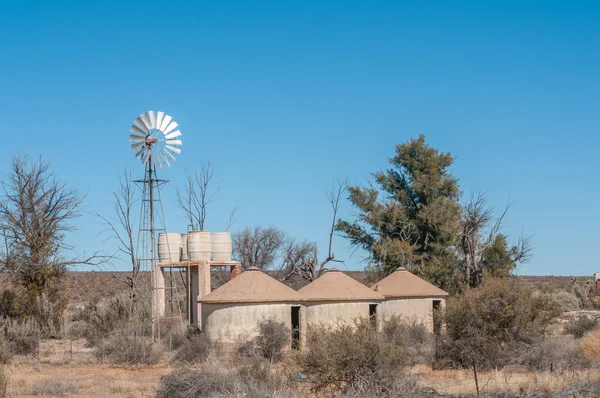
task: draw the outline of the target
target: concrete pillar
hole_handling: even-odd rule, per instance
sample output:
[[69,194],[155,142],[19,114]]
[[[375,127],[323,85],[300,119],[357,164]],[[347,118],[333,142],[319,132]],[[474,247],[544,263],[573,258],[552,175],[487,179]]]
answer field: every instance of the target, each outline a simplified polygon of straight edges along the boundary
[[195,311],[196,313],[195,322],[201,330],[202,328],[202,322],[201,303],[198,302],[199,299],[207,295],[211,292],[211,283],[210,266],[209,261],[201,260],[196,268],[196,278],[197,294],[190,296],[195,299]]
[[164,269],[160,268],[161,267],[156,266],[155,271],[155,293],[154,291],[155,297],[156,305],[158,309],[158,314],[161,318],[165,316],[165,308],[166,304],[165,299],[165,290],[164,273]]
[[190,273],[189,282],[190,286],[188,288],[189,295],[188,297],[189,303],[190,319],[189,321],[191,325],[199,325],[198,320],[199,319],[198,312],[198,302],[197,304],[199,293],[198,270],[198,266],[189,266],[188,270],[186,270]]

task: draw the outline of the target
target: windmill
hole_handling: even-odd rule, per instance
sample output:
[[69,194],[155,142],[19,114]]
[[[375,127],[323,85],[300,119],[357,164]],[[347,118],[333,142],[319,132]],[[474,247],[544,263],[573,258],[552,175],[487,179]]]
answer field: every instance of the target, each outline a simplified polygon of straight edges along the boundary
[[[131,149],[135,151],[135,157],[140,160],[145,169],[144,179],[135,181],[142,185],[142,198],[140,224],[137,242],[138,267],[144,271],[151,271],[152,313],[152,339],[160,339],[160,319],[164,310],[164,278],[161,271],[158,267],[156,237],[157,231],[165,231],[160,187],[168,180],[157,179],[156,166],[162,170],[163,164],[170,167],[171,161],[176,161],[176,155],[180,155],[182,142],[179,138],[182,134],[178,129],[178,125],[171,116],[164,113],[151,110],[140,115],[134,122],[130,130]],[[157,225],[162,225],[158,229]]]

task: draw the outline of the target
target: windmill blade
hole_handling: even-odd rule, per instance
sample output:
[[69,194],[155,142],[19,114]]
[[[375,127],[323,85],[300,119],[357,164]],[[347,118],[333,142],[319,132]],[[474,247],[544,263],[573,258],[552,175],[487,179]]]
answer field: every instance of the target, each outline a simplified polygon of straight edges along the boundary
[[158,153],[155,153],[155,154],[152,158],[154,161],[156,165],[158,165],[160,170],[164,169],[163,168],[160,160],[160,156],[158,156]]
[[131,149],[134,150],[135,150],[145,144],[145,142],[143,141],[141,142],[135,143],[131,145]]
[[142,130],[144,135],[145,135],[150,132],[149,131],[147,127],[145,125],[143,121],[139,116],[134,122],[140,130]]
[[142,163],[143,164],[145,165],[147,162],[150,156],[150,154],[153,152],[150,150],[148,150],[143,158]]
[[174,121],[172,121],[164,131],[163,129],[163,132],[165,135],[176,129],[178,126],[178,124]]
[[140,115],[140,117],[145,126],[148,131],[152,129],[150,121],[147,113],[144,113]]
[[169,157],[169,158],[175,162],[176,160],[176,158],[168,151],[164,148],[162,149],[162,153],[163,153]]
[[181,153],[181,149],[176,148],[168,145],[165,145],[165,148],[170,150],[174,152],[175,153],[179,154]]
[[180,140],[166,140],[166,144],[173,145],[182,145],[182,141]]
[[134,125],[130,128],[130,132],[133,133],[141,135],[143,137],[147,136],[146,135],[146,133],[141,129],[138,126]]
[[175,130],[175,131],[169,133],[165,135],[166,140],[167,139],[172,139],[181,136],[182,134],[179,130]]
[[145,146],[143,147],[137,152],[135,157],[137,158],[135,159],[139,159],[142,155],[144,151],[146,148]]
[[164,132],[164,131],[171,121],[172,121],[172,117],[169,115],[165,115],[161,125],[159,129],[160,130]]
[[154,128],[159,129],[160,129],[165,113],[161,111],[159,111],[157,112],[156,127]]
[[169,161],[168,161],[166,156],[164,154],[164,148],[160,153],[160,154],[162,158],[162,159],[167,166],[170,167],[170,165]]
[[151,110],[146,113],[148,113],[151,126],[152,129],[156,129],[157,123],[157,119],[155,111]]
[[137,136],[139,135],[130,134],[129,136],[129,140],[133,142],[136,142],[145,141],[145,137]]

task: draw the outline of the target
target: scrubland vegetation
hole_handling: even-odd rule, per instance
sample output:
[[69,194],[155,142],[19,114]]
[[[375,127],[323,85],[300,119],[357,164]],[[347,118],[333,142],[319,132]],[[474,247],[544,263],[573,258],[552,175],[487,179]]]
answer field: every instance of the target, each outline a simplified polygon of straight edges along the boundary
[[77,366],[92,366],[99,375],[112,369],[121,368],[140,377],[136,370],[149,369],[153,377],[144,379],[145,386],[134,384],[136,391],[122,385],[105,396],[136,396],[137,390],[161,397],[407,397],[467,396],[477,394],[492,397],[509,397],[557,396],[593,397],[600,395],[600,384],[594,381],[600,378],[600,328],[591,311],[580,316],[563,313],[560,302],[551,295],[521,285],[516,278],[487,279],[480,286],[448,300],[443,316],[445,325],[440,336],[434,336],[414,320],[395,317],[380,321],[377,327],[368,319],[356,319],[352,325],[312,326],[306,332],[306,345],[303,350],[290,350],[291,332],[283,325],[267,318],[257,326],[256,337],[242,340],[234,346],[221,345],[210,341],[196,329],[183,327],[180,323],[163,326],[161,343],[153,343],[149,337],[148,322],[135,323],[128,318],[128,295],[124,294],[100,303],[91,303],[71,313],[65,321],[66,331],[60,338],[84,342],[90,354],[83,363],[73,360],[48,363],[51,369],[64,369],[57,377],[36,378],[26,383],[16,375],[14,385],[9,376],[24,366],[44,366],[44,360],[38,361],[38,340],[33,323],[3,320],[2,359],[8,378],[0,371],[0,396],[18,396],[22,393],[37,396],[84,396],[92,390],[77,374]]
[[[508,207],[497,216],[480,193],[463,202],[457,179],[449,173],[454,158],[427,145],[423,136],[397,146],[389,171],[375,173],[373,186],[339,186],[330,197],[334,214],[330,238],[336,230],[370,254],[370,278],[375,281],[402,266],[452,293],[443,312],[439,313],[444,325],[435,337],[413,319],[379,319],[376,326],[368,319],[356,319],[353,324],[334,327],[313,325],[305,331],[305,349],[289,350],[291,331],[269,318],[257,325],[256,335],[231,347],[210,342],[203,334],[178,322],[161,324],[161,342],[151,340],[150,298],[137,282],[138,274],[133,247],[124,247],[134,265],[130,277],[123,277],[124,293],[74,306],[62,289],[71,264],[102,264],[102,255],[68,258],[64,235],[80,212],[83,197],[55,179],[46,162],[17,155],[1,188],[0,221],[5,246],[0,268],[7,281],[0,294],[0,396],[143,396],[176,397],[428,397],[476,394],[493,397],[523,396],[600,397],[600,338],[598,294],[590,284],[573,283],[569,290],[554,290],[550,285],[537,290],[522,284],[511,272],[532,255],[527,236],[513,242],[499,231]],[[317,259],[317,247],[311,242],[295,242],[274,229],[245,229],[234,239],[237,255],[256,252],[259,242],[269,242],[263,257],[244,259],[248,264],[276,268],[274,259],[285,258],[280,268],[284,276],[295,274],[309,281],[319,276],[329,262],[338,261],[329,250],[325,259]],[[341,195],[347,192],[356,211],[354,220],[335,220]],[[132,192],[126,184],[121,197],[121,216],[131,210]],[[60,355],[48,348],[67,341],[72,347]],[[124,236],[131,237],[132,221],[127,217]],[[73,355],[73,341],[82,354]]]

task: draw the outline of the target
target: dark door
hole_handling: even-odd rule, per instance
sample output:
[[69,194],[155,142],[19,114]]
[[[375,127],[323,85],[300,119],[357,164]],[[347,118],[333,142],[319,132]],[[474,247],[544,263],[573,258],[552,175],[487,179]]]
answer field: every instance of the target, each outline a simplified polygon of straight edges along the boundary
[[300,306],[291,306],[291,319],[292,329],[291,333],[292,347],[294,349],[299,349],[300,337]]

